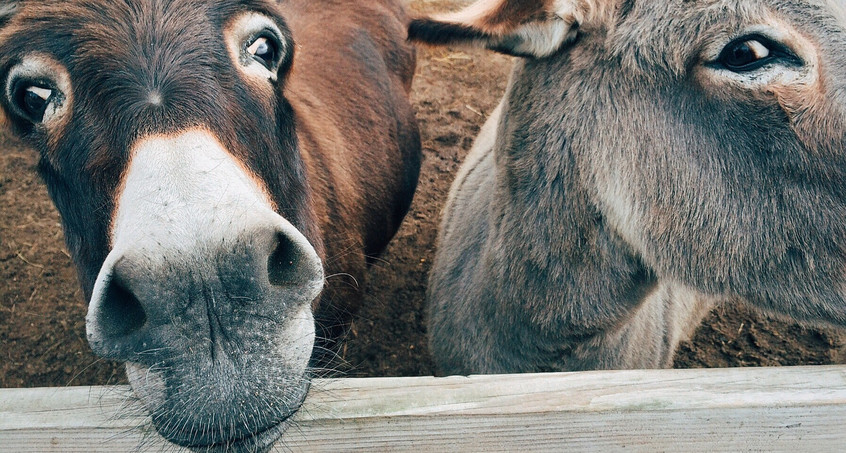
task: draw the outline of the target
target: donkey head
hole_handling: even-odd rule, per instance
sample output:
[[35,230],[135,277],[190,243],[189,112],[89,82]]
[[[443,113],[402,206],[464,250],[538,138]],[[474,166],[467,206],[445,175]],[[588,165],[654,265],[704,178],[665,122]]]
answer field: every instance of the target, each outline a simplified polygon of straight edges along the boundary
[[3,122],[41,154],[39,167],[63,221],[66,239],[89,303],[87,338],[96,354],[126,362],[130,382],[150,411],[157,430],[172,442],[200,448],[237,447],[250,450],[264,448],[279,436],[287,418],[298,408],[308,389],[306,371],[315,336],[311,307],[323,285],[320,244],[296,138],[292,110],[285,97],[285,78],[291,67],[295,44],[275,1],[254,0],[211,2],[189,0],[117,1],[72,0],[61,2],[5,2],[0,45],[0,76]]
[[410,30],[413,39],[436,44],[465,43],[523,57],[517,62],[506,98],[496,147],[498,158],[516,184],[525,185],[535,162],[545,162],[549,184],[566,180],[568,197],[583,197],[593,210],[657,276],[686,284],[708,294],[741,297],[759,308],[805,321],[821,321],[846,326],[846,77],[846,24],[842,3],[822,0],[712,0],[651,2],[634,0],[482,0],[461,12],[413,21]]

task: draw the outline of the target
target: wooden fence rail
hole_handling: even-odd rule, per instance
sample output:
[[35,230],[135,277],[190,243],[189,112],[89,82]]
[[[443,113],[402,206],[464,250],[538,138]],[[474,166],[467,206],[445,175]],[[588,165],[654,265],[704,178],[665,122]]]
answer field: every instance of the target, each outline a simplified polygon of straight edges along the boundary
[[[622,371],[433,378],[381,378],[317,380],[294,425],[277,446],[278,451],[421,451],[596,451],[657,452],[774,451],[820,453],[846,451],[846,366],[815,367]],[[179,451],[157,436],[127,387],[76,387],[0,390],[0,451],[17,452]]]

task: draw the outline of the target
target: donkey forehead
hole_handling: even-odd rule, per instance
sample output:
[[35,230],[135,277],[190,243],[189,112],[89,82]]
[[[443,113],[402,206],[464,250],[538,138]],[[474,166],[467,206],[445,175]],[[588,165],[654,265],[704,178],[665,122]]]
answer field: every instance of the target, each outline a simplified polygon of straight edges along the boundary
[[69,0],[61,2],[40,2],[23,0],[9,26],[4,32],[5,36],[20,34],[28,35],[33,45],[46,45],[59,36],[65,39],[54,44],[58,47],[96,48],[105,43],[110,43],[117,48],[126,47],[153,39],[180,36],[193,36],[196,42],[209,34],[210,26],[225,20],[226,16],[246,8],[258,9],[266,7],[262,2],[235,1],[207,2],[192,0],[150,0],[137,2],[129,0]]
[[[149,85],[156,83],[163,84],[175,69],[186,67],[198,73],[216,74],[220,72],[221,63],[229,60],[223,40],[227,22],[244,11],[257,11],[270,16],[279,16],[274,4],[262,1],[240,0],[213,2],[190,0],[152,0],[137,2],[133,0],[72,0],[60,2],[24,2],[16,15],[0,36],[6,60],[34,51],[50,54],[66,65],[73,76],[81,81],[106,78],[127,80],[125,84],[111,82],[108,86],[121,87],[136,81]],[[283,19],[276,17],[281,29],[285,29]]]
[[621,21],[650,22],[659,28],[655,31],[646,34],[650,36],[656,35],[658,30],[663,31],[677,30],[672,34],[677,36],[681,33],[701,34],[710,31],[702,25],[718,26],[721,22],[724,27],[736,27],[750,22],[758,23],[774,16],[778,16],[812,28],[824,29],[833,21],[842,25],[846,11],[846,1],[840,0],[671,0],[664,2],[654,2],[639,0],[622,0],[625,6],[618,9]]
[[619,56],[637,56],[641,64],[667,66],[672,70],[682,72],[690,65],[696,63],[704,47],[710,44],[725,43],[746,33],[753,27],[764,26],[798,34],[815,45],[819,50],[832,49],[827,53],[842,54],[846,21],[846,11],[843,0],[808,0],[794,1],[772,0],[672,0],[665,2],[625,0],[625,7],[618,9],[617,26],[613,27],[607,42],[612,53]]
[[269,92],[253,93],[240,82],[234,62],[227,48],[227,38],[231,32],[230,24],[247,12],[257,12],[270,18],[287,40],[289,33],[274,3],[261,0],[235,0],[214,2],[191,0],[70,0],[62,2],[23,2],[10,22],[0,33],[0,65],[7,70],[31,54],[45,55],[59,63],[54,67],[68,72],[73,103],[72,122],[101,125],[90,132],[99,136],[98,131],[113,131],[110,138],[100,137],[119,147],[129,146],[125,141],[146,133],[175,131],[187,126],[205,125],[215,129],[236,127],[223,119],[233,117],[234,106],[241,105],[253,111],[268,104],[251,99],[239,102],[234,98],[267,97]]

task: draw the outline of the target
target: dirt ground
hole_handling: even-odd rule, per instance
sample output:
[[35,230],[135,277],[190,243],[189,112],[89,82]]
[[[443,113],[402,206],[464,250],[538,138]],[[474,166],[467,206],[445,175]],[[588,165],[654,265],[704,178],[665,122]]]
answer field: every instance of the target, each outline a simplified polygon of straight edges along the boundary
[[[500,55],[456,49],[421,49],[413,95],[423,138],[424,160],[416,198],[400,232],[370,273],[365,306],[355,319],[342,353],[345,362],[338,365],[338,374],[349,376],[412,376],[433,374],[433,366],[426,347],[423,301],[427,275],[433,255],[439,212],[454,174],[488,113],[492,111],[504,90],[511,60]],[[59,219],[35,170],[36,154],[7,137],[0,135],[0,338],[0,387],[30,387],[125,383],[121,365],[95,358],[91,353],[85,340],[84,319],[86,307],[64,244]],[[676,360],[676,367],[722,367],[846,363],[846,343],[843,335],[832,330],[805,327],[762,316],[739,306],[720,307],[703,324],[692,341],[682,346]],[[433,7],[436,2],[421,2]]]

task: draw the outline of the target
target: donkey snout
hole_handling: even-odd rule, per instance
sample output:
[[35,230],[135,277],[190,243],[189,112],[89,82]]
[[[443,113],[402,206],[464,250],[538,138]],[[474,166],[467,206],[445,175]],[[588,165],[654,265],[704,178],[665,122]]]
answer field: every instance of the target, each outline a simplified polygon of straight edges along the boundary
[[107,358],[143,363],[161,358],[157,351],[168,350],[176,352],[195,343],[212,342],[245,335],[246,325],[253,329],[256,319],[280,322],[313,301],[322,289],[323,277],[322,265],[314,250],[305,238],[289,224],[256,227],[231,239],[221,239],[213,246],[196,245],[186,250],[158,249],[145,244],[113,251],[107,258],[101,270],[90,303],[86,321],[89,343],[96,354]]

